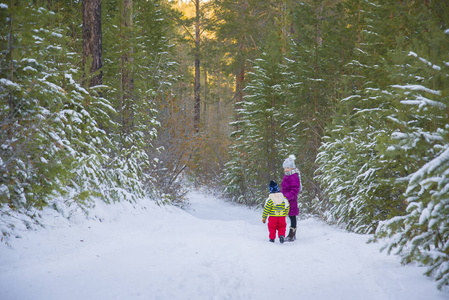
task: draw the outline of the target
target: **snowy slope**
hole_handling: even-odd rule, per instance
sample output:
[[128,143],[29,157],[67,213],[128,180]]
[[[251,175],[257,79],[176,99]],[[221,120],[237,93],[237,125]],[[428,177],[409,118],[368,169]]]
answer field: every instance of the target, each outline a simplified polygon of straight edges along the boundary
[[423,268],[399,265],[398,258],[377,252],[379,245],[365,244],[368,237],[348,233],[311,219],[300,222],[296,242],[282,244],[268,242],[268,230],[261,220],[261,213],[223,202],[212,197],[194,193],[190,195],[191,205],[188,212],[172,207],[157,207],[150,201],[144,205],[147,209],[133,209],[128,203],[99,207],[97,213],[103,216],[103,222],[92,220],[74,224],[54,217],[48,218],[48,229],[37,232],[24,232],[22,237],[11,242],[12,248],[0,244],[0,300],[100,299],[258,299],[350,300],[354,299],[437,300],[449,298],[449,293],[437,291],[434,283],[422,275]]

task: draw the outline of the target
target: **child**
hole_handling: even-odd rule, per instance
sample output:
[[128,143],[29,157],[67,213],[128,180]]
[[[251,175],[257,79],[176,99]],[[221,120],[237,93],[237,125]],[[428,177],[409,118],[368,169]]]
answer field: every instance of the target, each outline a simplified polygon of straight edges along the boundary
[[296,167],[294,161],[296,159],[294,155],[291,155],[284,161],[283,166],[285,175],[284,176],[281,185],[281,191],[285,198],[287,198],[290,206],[289,215],[291,227],[289,233],[287,237],[287,241],[291,242],[296,240],[296,232],[297,226],[296,217],[299,213],[298,202],[298,195],[302,188],[301,186],[300,173]]
[[263,212],[262,218],[262,222],[265,223],[268,216],[269,241],[274,243],[276,236],[276,230],[278,233],[280,243],[284,243],[285,234],[286,230],[286,217],[289,211],[289,203],[280,191],[279,187],[277,183],[271,180],[269,187],[270,193],[269,197],[266,201]]

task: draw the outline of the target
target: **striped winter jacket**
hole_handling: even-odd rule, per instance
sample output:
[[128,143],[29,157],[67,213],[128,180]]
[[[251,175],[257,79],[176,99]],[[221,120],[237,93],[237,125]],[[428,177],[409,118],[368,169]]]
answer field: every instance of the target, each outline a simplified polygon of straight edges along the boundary
[[272,193],[266,201],[263,212],[262,219],[266,219],[268,215],[269,216],[276,216],[278,217],[287,216],[289,212],[289,201],[284,197],[282,193]]

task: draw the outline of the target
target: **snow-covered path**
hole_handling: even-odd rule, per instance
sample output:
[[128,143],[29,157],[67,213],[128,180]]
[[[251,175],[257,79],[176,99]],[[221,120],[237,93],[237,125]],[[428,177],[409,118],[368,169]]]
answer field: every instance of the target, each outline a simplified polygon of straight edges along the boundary
[[422,275],[424,269],[411,266],[401,266],[396,257],[379,253],[377,244],[365,244],[368,237],[345,232],[312,219],[299,222],[297,239],[295,243],[273,244],[268,242],[268,230],[261,220],[261,213],[223,202],[212,197],[193,193],[190,198],[191,204],[189,212],[170,207],[160,208],[148,202],[145,209],[130,209],[129,205],[121,204],[103,208],[104,222],[92,220],[76,224],[69,224],[63,220],[54,220],[52,229],[23,233],[21,238],[12,240],[12,249],[0,244],[0,300],[101,299],[196,299],[254,299],[355,300],[359,299],[370,300],[440,300],[449,298],[449,293],[437,291],[434,283]]

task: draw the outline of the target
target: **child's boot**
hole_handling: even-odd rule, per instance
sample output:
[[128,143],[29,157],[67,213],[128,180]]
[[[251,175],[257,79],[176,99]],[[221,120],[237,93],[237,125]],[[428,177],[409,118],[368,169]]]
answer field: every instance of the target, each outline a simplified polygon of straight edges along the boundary
[[269,239],[270,242],[274,243],[276,241],[273,239]]
[[283,242],[284,244],[284,236],[280,235],[282,236],[279,237],[281,245]]
[[287,241],[292,242],[296,239],[296,228],[290,227],[290,229],[289,233],[287,237]]

